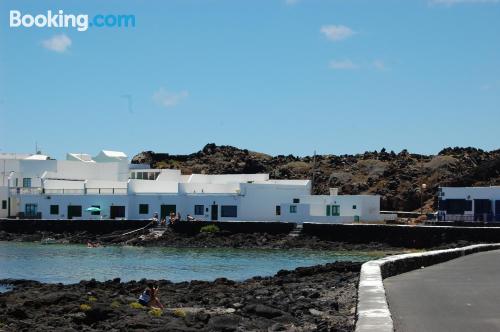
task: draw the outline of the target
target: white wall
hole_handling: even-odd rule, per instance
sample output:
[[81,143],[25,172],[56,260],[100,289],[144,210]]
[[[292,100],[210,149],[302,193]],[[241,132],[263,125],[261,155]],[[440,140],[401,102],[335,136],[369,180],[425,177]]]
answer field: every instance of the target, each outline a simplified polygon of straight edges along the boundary
[[[78,205],[82,206],[82,217],[77,219],[93,219],[108,218],[110,217],[110,206],[114,205],[119,206],[125,206],[125,217],[129,218],[128,208],[129,200],[127,195],[20,195],[19,212],[24,212],[25,208],[25,204],[37,204],[37,211],[42,213],[42,219],[63,219],[67,218],[67,205]],[[91,215],[91,212],[84,210],[93,205],[99,205],[102,211],[100,216]],[[59,215],[50,215],[50,205],[59,205]]]
[[[4,218],[8,217],[8,187],[4,186],[0,186],[0,218]],[[2,209],[3,203],[1,202],[5,201],[7,205],[5,209]]]
[[182,193],[192,194],[195,193],[209,193],[220,194],[224,193],[231,194],[237,194],[240,189],[239,183],[220,184],[216,183],[179,183],[179,192]]
[[[489,187],[446,187],[440,188],[445,195],[440,198],[445,199],[481,199],[500,200],[500,186],[493,186]],[[470,198],[467,197],[470,196]]]
[[[161,205],[176,205],[177,212],[183,213],[182,206],[183,201],[182,197],[176,194],[144,194],[142,195],[139,194],[135,195],[129,195],[129,219],[148,219],[152,218],[155,211],[160,217],[161,209]],[[139,214],[139,204],[148,204],[148,214]]]
[[294,198],[298,198],[308,193],[308,188],[305,186],[268,184],[255,184],[241,183],[241,198],[242,206],[239,213],[240,220],[251,220],[274,221],[279,220],[279,216],[276,215],[276,207],[284,203],[292,203]]
[[[326,222],[337,223],[354,222],[358,216],[360,221],[380,221],[384,219],[380,214],[380,197],[375,195],[321,195],[313,196],[307,195],[300,197],[300,203],[296,204],[282,204],[281,210],[281,217],[278,219],[282,221],[307,222]],[[327,205],[339,205],[340,209],[339,216],[326,216]],[[290,205],[297,206],[297,213],[290,213]]]
[[129,180],[128,185],[128,190],[129,194],[143,194],[148,193],[152,194],[161,193],[178,193],[178,182],[168,181],[163,181],[141,180]]
[[237,183],[254,182],[261,181],[265,181],[269,179],[269,174],[229,174],[217,175],[195,174],[191,174],[189,181],[191,183],[211,183],[216,184]]

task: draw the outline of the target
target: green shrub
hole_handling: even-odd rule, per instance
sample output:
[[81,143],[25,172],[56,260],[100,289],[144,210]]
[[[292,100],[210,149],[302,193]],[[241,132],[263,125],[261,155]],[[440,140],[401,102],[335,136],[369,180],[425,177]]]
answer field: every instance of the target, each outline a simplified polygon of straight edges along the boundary
[[87,304],[81,304],[79,307],[81,311],[89,311],[91,308],[91,306]]
[[131,302],[129,306],[134,309],[143,309],[144,307],[143,305],[137,302]]
[[216,233],[220,231],[219,227],[215,226],[217,225],[209,225],[204,226],[200,229],[200,233]]
[[159,308],[151,308],[148,313],[152,316],[156,317],[160,317],[162,314],[163,313],[161,309]]
[[97,301],[97,298],[93,296],[89,296],[88,300],[89,302],[93,302]]
[[184,318],[186,317],[186,312],[183,310],[179,308],[175,308],[177,309],[174,309],[172,313],[175,317]]

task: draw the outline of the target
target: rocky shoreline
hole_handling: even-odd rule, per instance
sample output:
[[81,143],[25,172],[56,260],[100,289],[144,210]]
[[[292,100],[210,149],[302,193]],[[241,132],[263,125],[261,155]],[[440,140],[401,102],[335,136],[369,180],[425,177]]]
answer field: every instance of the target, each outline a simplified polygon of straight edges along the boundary
[[191,235],[177,233],[167,229],[161,237],[148,231],[122,236],[124,232],[120,231],[104,235],[97,235],[86,232],[67,233],[36,232],[31,234],[9,233],[0,230],[0,241],[33,242],[40,242],[44,239],[54,239],[56,243],[86,244],[90,242],[97,242],[103,245],[126,245],[152,247],[197,248],[230,248],[253,249],[293,249],[365,251],[403,252],[409,250],[401,247],[394,247],[387,244],[375,242],[367,243],[357,243],[325,241],[314,236],[302,235],[292,238],[286,234],[252,233],[228,233],[224,232],[214,233],[202,233]]
[[197,281],[174,283],[165,280],[153,281],[160,286],[160,298],[166,309],[162,312],[136,306],[137,295],[146,287],[147,280],[122,283],[119,279],[103,282],[92,280],[70,285],[40,283],[35,281],[17,280],[0,280],[0,284],[11,284],[15,289],[0,295],[0,331],[174,331],[350,331],[354,329],[358,279],[361,263],[338,262],[330,264],[298,268],[292,271],[280,271],[273,277],[255,277],[242,282],[236,282],[222,278],[211,282]]
[[[151,247],[194,248],[229,248],[252,249],[299,249],[345,251],[376,251],[388,254],[394,254],[408,252],[411,248],[394,246],[381,242],[356,243],[322,240],[317,237],[303,234],[294,238],[286,234],[252,233],[230,233],[226,232],[208,233],[200,233],[192,235],[178,233],[168,229],[160,236],[156,232],[151,233],[147,230],[140,232],[123,236],[124,231],[118,231],[103,235],[98,235],[87,232],[64,233],[38,232],[28,234],[0,232],[0,241],[33,242],[40,242],[45,239],[54,239],[55,243],[68,244],[85,244],[89,242],[98,243],[102,245],[125,245]],[[459,241],[444,243],[426,248],[427,250],[460,247],[474,244],[475,242],[460,240]]]

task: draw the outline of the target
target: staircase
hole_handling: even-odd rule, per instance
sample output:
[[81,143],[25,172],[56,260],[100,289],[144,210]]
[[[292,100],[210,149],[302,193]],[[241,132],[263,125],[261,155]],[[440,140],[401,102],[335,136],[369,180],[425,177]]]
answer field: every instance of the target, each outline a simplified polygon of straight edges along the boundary
[[303,224],[299,223],[301,224],[296,224],[295,228],[287,235],[290,237],[298,237],[302,232],[303,228]]
[[157,238],[162,236],[165,232],[168,229],[165,227],[154,227],[149,229],[151,235],[152,235]]

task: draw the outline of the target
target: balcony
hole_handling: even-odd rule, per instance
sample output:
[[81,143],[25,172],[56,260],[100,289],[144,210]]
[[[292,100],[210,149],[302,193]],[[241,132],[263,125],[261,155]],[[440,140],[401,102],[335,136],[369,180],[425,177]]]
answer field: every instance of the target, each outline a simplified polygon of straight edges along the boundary
[[17,188],[10,188],[10,196],[23,195],[43,195],[41,194],[50,195],[127,195],[127,188],[98,188],[76,189],[44,189],[40,187],[34,187],[28,188],[21,187]]
[[42,190],[43,191],[41,187],[19,187],[15,188],[10,188],[10,195],[14,196],[15,195],[37,195],[42,194]]

